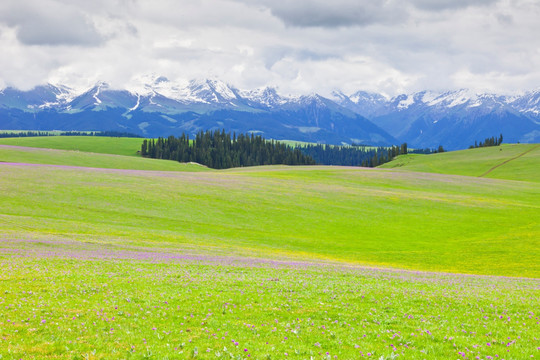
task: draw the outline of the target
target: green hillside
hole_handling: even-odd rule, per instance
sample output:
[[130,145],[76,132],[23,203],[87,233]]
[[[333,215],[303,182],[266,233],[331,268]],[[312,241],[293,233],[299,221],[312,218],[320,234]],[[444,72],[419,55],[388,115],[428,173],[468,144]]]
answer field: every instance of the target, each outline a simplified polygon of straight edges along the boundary
[[[129,156],[105,154],[67,150],[46,149],[5,145],[0,145],[0,163],[18,163],[41,164],[86,167],[116,169],[151,170],[166,171],[210,171],[206,167],[196,164],[183,164],[175,161],[151,159],[133,156]],[[62,138],[70,140],[71,136]],[[101,148],[102,152],[107,149]]]
[[39,137],[28,137],[0,138],[0,144],[39,148],[43,148],[65,150],[77,150],[75,151],[132,156],[137,156],[137,151],[140,151],[143,139],[139,138],[108,137],[94,136],[41,136]]
[[124,171],[26,166],[0,164],[2,175],[0,181],[3,197],[0,219],[5,237],[69,239],[110,244],[119,243],[132,245],[186,247],[261,257],[283,256],[425,270],[518,276],[540,276],[540,190],[537,184],[409,172],[329,167],[259,167],[224,171],[155,173],[142,171]]
[[514,180],[532,181],[540,182],[540,144],[504,144],[496,147],[487,147],[441,153],[426,155],[417,155],[413,154],[400,156],[388,163],[384,164],[379,168],[388,168],[410,171],[473,176]]
[[[307,167],[270,166],[210,171],[203,167],[130,156],[0,145],[0,336],[1,359],[311,359],[401,358],[410,360],[473,358],[529,359],[537,354],[540,276],[540,190],[539,183],[399,170],[317,166]],[[512,161],[522,161],[520,173],[535,174],[534,162],[526,154]],[[187,171],[146,171],[141,169],[180,170]],[[494,275],[490,276],[461,275],[456,273]]]

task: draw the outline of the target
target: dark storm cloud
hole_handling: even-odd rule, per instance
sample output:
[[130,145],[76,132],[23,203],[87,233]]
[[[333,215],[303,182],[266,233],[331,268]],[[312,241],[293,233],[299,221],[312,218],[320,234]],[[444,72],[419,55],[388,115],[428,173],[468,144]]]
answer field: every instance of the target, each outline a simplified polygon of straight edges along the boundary
[[95,46],[101,44],[106,40],[99,33],[88,17],[82,12],[69,6],[47,1],[25,2],[24,6],[17,2],[8,1],[0,6],[0,22],[16,30],[17,38],[20,42],[26,45],[53,45]]
[[388,23],[401,21],[406,17],[406,13],[402,11],[401,2],[388,0],[382,1],[361,1],[339,0],[330,1],[318,0],[296,0],[291,2],[270,1],[264,3],[270,10],[273,15],[280,19],[288,26],[309,27],[335,27],[364,26],[376,23]]
[[492,5],[498,2],[500,0],[412,0],[412,4],[418,8],[423,10],[436,11],[441,11],[446,10],[466,8],[476,6],[483,6]]
[[[331,28],[357,26],[366,26],[374,24],[396,25],[407,20],[415,9],[437,12],[447,10],[456,10],[471,7],[492,5],[500,0],[383,0],[379,1],[365,0],[298,0],[286,2],[284,1],[262,0],[257,4],[267,7],[273,15],[283,21],[287,26],[306,27],[322,27]],[[238,0],[253,5],[252,1]]]

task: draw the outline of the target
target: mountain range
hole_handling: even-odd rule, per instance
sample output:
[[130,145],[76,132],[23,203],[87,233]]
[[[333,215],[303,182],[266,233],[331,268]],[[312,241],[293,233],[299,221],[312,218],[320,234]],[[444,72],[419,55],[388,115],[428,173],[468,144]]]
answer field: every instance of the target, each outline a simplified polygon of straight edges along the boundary
[[282,96],[273,87],[244,91],[217,80],[193,80],[183,85],[176,84],[163,77],[158,77],[137,89],[125,90],[114,89],[102,82],[83,92],[76,92],[66,86],[46,84],[27,91],[8,87],[0,91],[0,130],[41,130],[118,131],[134,133],[149,137],[178,135],[183,132],[194,134],[200,130],[219,129],[241,133],[251,132],[269,138],[335,144],[352,144],[387,145],[407,142],[409,147],[432,148],[442,145],[448,150],[468,147],[476,141],[503,133],[505,142],[540,142],[540,90],[517,96],[510,96],[490,94],[478,94],[465,90],[437,93],[426,91],[389,98],[379,94],[362,91],[349,95],[336,91],[329,98],[316,94],[300,96]]

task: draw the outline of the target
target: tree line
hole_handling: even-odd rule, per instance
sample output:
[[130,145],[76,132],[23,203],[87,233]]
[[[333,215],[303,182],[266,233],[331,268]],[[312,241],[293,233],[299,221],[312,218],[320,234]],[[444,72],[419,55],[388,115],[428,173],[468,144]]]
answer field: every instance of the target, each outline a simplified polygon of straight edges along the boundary
[[407,153],[414,154],[432,154],[437,153],[446,152],[442,145],[439,145],[437,149],[429,148],[419,149],[409,150],[409,152]]
[[503,136],[501,133],[500,136],[497,138],[493,136],[489,138],[486,138],[483,142],[481,141],[478,143],[476,140],[474,145],[469,146],[469,149],[482,147],[499,146],[503,141]]
[[75,131],[54,132],[50,131],[23,131],[17,132],[14,131],[10,132],[0,132],[0,138],[23,137],[32,137],[55,136],[90,136],[113,137],[126,137],[141,138],[141,136],[136,134],[126,132],[108,131],[91,132]]
[[50,136],[50,132],[32,131],[28,131],[26,132],[0,132],[0,138],[22,137],[29,137],[46,136]]
[[64,132],[60,133],[60,136],[90,136],[113,137],[121,137],[138,138],[142,138],[142,136],[137,134],[126,132],[110,131],[88,132],[68,131],[70,132]]
[[297,148],[303,153],[313,158],[317,164],[328,165],[352,166],[375,167],[390,161],[397,156],[403,154],[407,154],[408,151],[406,142],[400,146],[384,147],[372,147],[359,145],[345,146],[338,146],[318,144],[319,145],[305,145]]
[[198,132],[192,140],[189,135],[184,133],[179,137],[171,136],[167,138],[145,139],[141,146],[141,155],[145,157],[174,160],[181,162],[196,162],[217,169],[248,166],[281,164],[290,165],[313,165],[317,164],[328,165],[353,166],[375,167],[392,160],[396,156],[408,153],[406,142],[400,146],[384,147],[372,147],[355,145],[351,146],[315,145],[304,145],[292,147],[276,141],[263,139],[260,135],[227,133],[223,130]]
[[183,134],[179,137],[170,136],[166,138],[144,140],[141,146],[141,156],[153,158],[175,160],[181,162],[195,162],[216,169],[222,169],[234,167],[281,164],[290,165],[313,165],[317,163],[310,157],[304,154],[298,149],[294,149],[282,143],[265,140],[260,135],[248,134],[233,135],[217,130],[197,133],[194,139],[190,139],[189,135]]

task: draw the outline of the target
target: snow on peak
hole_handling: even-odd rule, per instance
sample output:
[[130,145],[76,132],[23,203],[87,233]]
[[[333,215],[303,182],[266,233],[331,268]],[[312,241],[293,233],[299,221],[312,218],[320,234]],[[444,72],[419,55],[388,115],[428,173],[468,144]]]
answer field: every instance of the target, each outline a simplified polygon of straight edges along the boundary
[[98,82],[94,88],[95,90],[93,97],[95,100],[95,101],[94,105],[100,105],[102,102],[100,98],[99,99],[99,95],[102,90],[106,90],[109,89],[109,85],[105,82]]
[[223,82],[216,80],[208,80],[207,82],[213,89],[213,90],[224,98],[228,100],[232,100],[237,99],[237,97],[235,93],[231,87]]
[[[349,95],[338,90],[333,91],[330,98],[323,97],[315,93],[307,95],[281,95],[274,87],[264,87],[252,90],[239,90],[219,80],[214,79],[180,80],[170,80],[164,76],[153,74],[134,79],[128,91],[133,97],[128,96],[124,93],[113,94],[108,83],[100,81],[88,90],[76,91],[63,85],[51,84],[40,85],[29,91],[27,106],[34,109],[39,108],[69,107],[75,99],[87,106],[93,105],[101,108],[112,102],[133,111],[148,103],[159,106],[163,105],[172,107],[191,104],[218,106],[250,107],[258,109],[274,109],[284,105],[329,106],[331,101],[350,110],[368,117],[377,116],[395,111],[422,111],[423,108],[432,107],[432,111],[453,111],[461,109],[484,113],[508,109],[537,117],[540,113],[540,89],[518,95],[506,96],[489,93],[478,93],[472,90],[465,89],[443,92],[423,91],[400,95],[390,98],[385,95],[366,91],[358,91]],[[3,92],[9,96],[19,90],[9,88],[0,91],[0,96]],[[174,102],[166,102],[167,98]]]
[[150,75],[138,78],[138,84],[134,86],[132,92],[137,95],[147,96],[151,98],[160,95],[184,103],[190,102],[201,103],[221,103],[230,101],[236,99],[234,91],[227,85],[221,81],[215,80],[200,79],[188,81],[170,81],[167,77],[163,76]]
[[417,94],[420,101],[422,101],[424,104],[429,103],[437,98],[441,94],[431,91],[423,91]]
[[407,95],[403,94],[405,95],[401,95],[395,100],[399,100],[397,107],[400,110],[402,110],[407,108],[414,103],[415,103],[415,99],[414,96],[410,95]]
[[536,116],[540,116],[540,89],[533,91],[529,92],[520,97],[516,97],[512,100],[511,105],[519,110],[520,112]]
[[288,102],[288,99],[283,97],[278,94],[275,88],[269,87],[264,87],[253,90],[245,91],[239,91],[239,95],[243,98],[253,102],[259,103],[268,107],[273,107],[282,105]]
[[42,89],[47,93],[54,95],[55,99],[54,101],[45,101],[36,107],[42,109],[51,108],[57,106],[65,105],[74,99],[77,95],[74,90],[66,86],[62,85],[56,85],[49,83],[45,84],[47,85],[35,87],[34,90]]
[[351,100],[350,97],[349,97],[342,92],[340,91],[332,91],[331,93],[332,97],[338,100],[339,101],[344,101]]
[[388,101],[388,99],[383,95],[376,93],[369,92],[363,91],[358,91],[355,93],[348,97],[354,104],[367,103],[377,104],[379,103]]
[[291,97],[289,101],[294,102],[302,104],[310,104],[321,105],[325,105],[325,98],[315,93],[310,93],[312,94],[297,96],[299,97]]
[[185,92],[183,88],[168,80],[166,77],[161,76],[157,78],[151,83],[145,86],[146,93],[152,97],[159,94],[168,98],[176,100],[183,100]]
[[209,103],[216,103],[229,102],[237,99],[235,92],[232,88],[223,82],[218,80],[210,80],[191,80],[186,90],[188,91],[192,98],[198,99],[202,102]]
[[129,92],[136,96],[142,96],[152,98],[158,94],[171,99],[176,100],[182,99],[184,94],[180,85],[172,82],[166,77],[152,74],[142,76],[135,79],[129,88]]
[[75,98],[78,94],[75,90],[66,86],[62,85],[57,85],[48,83],[47,86],[56,96],[58,102],[61,103],[65,103],[69,102]]
[[478,99],[478,95],[472,91],[467,89],[459,89],[461,90],[447,92],[440,95],[427,102],[427,106],[434,106],[439,105],[447,107],[453,107],[464,104],[471,101],[475,101]]

